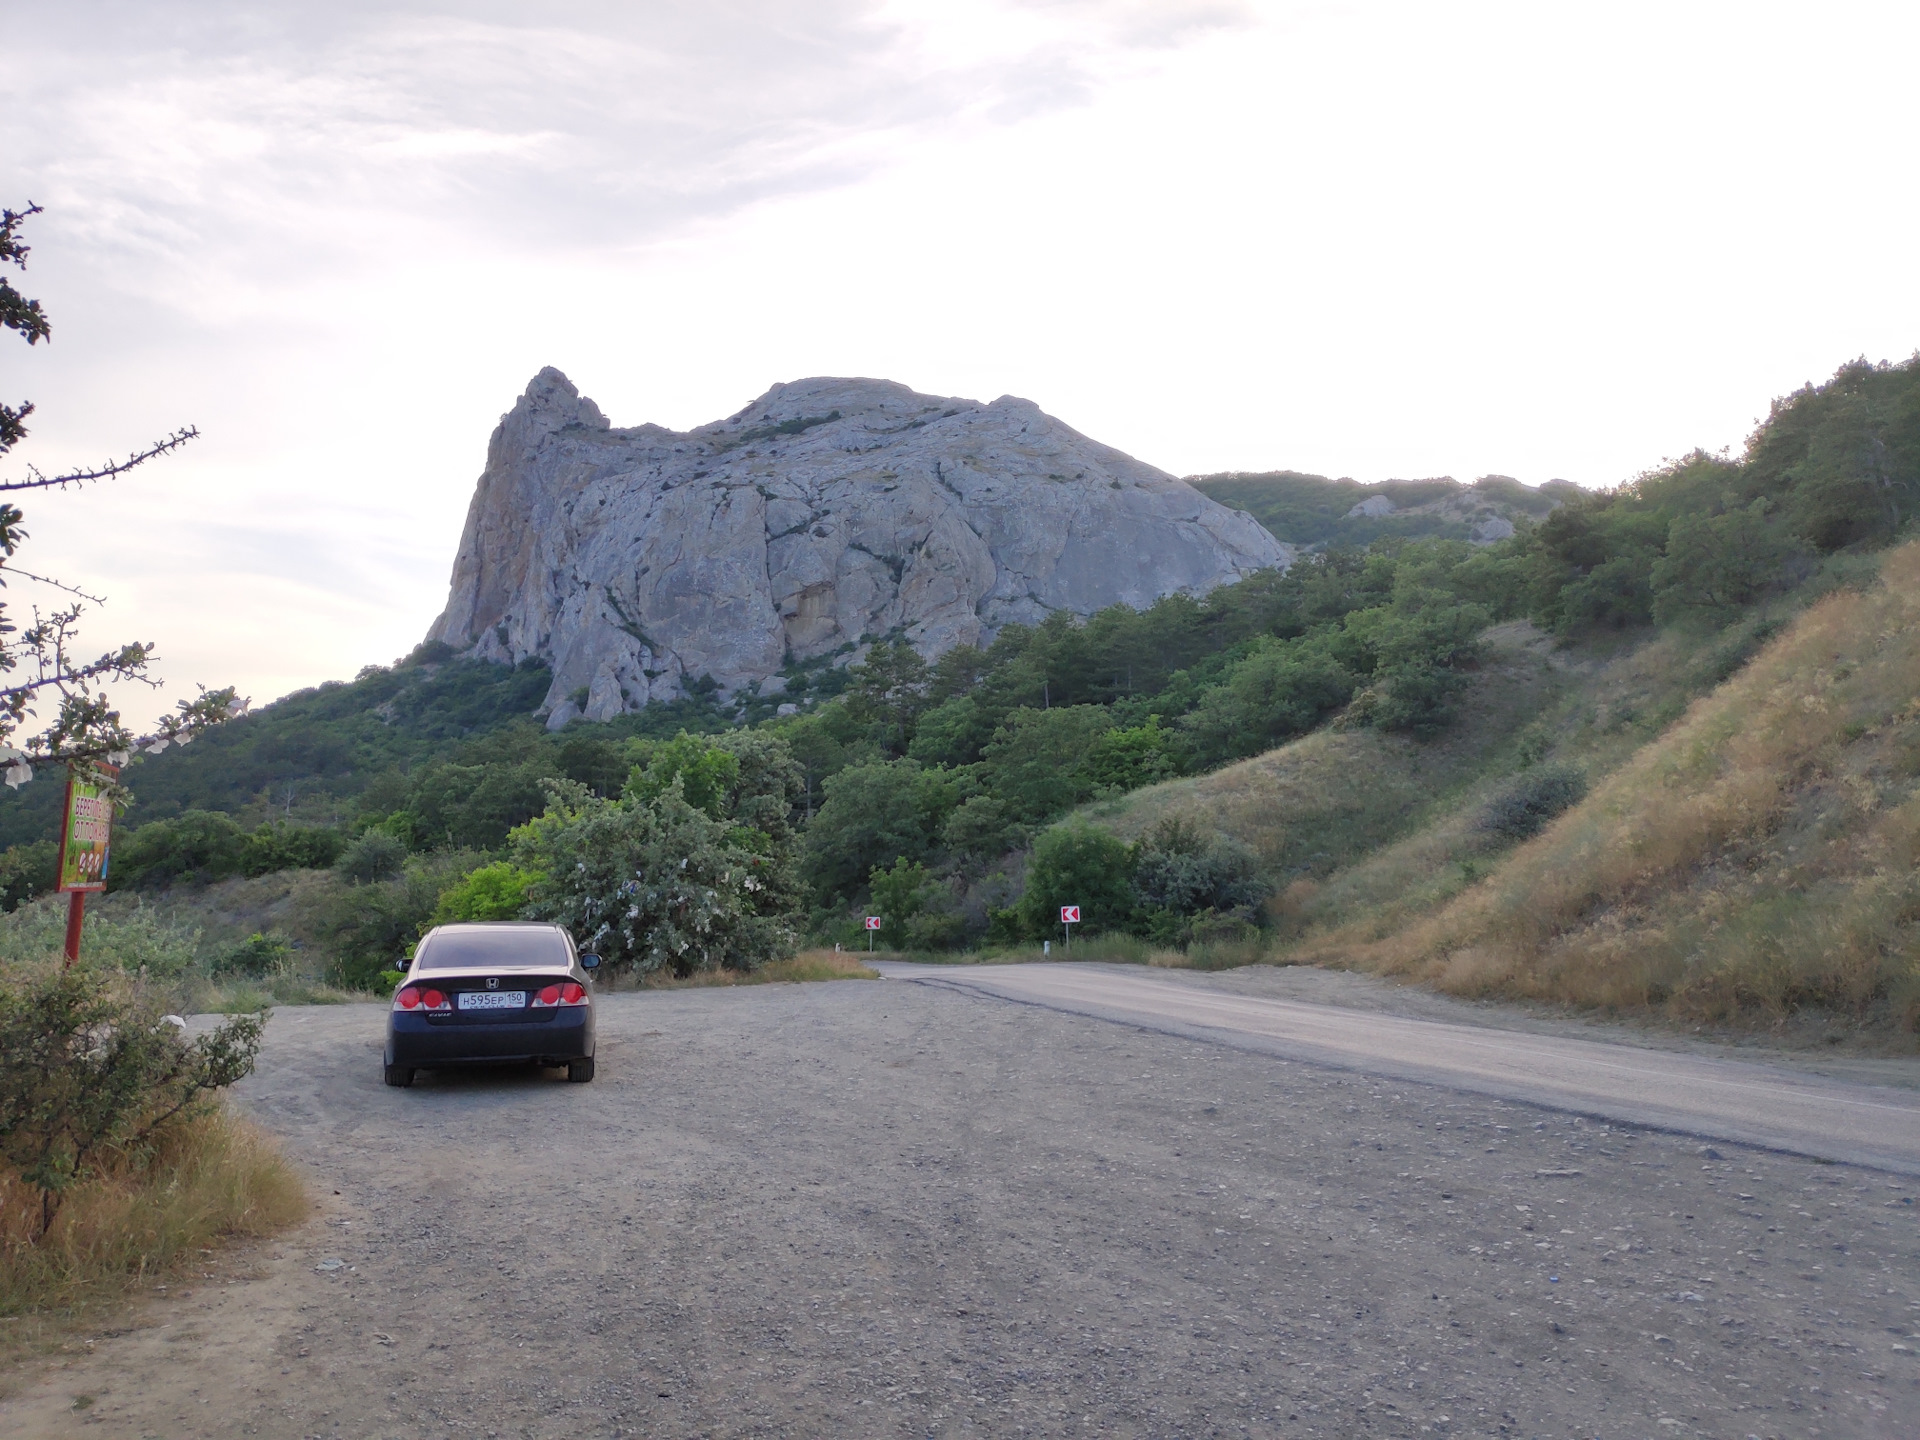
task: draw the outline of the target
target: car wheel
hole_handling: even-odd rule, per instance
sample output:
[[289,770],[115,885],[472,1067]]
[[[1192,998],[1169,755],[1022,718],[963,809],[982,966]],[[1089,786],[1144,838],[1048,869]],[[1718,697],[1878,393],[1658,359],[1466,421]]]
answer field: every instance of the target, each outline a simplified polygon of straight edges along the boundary
[[412,1086],[416,1071],[411,1067],[389,1064],[384,1066],[384,1080],[386,1085],[403,1088]]
[[567,1068],[567,1079],[569,1083],[583,1084],[593,1081],[595,1070],[595,1061],[593,1056],[569,1061]]

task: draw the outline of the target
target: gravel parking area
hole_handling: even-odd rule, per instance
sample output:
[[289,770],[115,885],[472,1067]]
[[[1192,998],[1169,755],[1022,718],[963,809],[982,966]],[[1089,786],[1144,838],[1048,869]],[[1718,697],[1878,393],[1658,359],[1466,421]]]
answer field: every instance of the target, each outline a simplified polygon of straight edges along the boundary
[[1623,1128],[1423,1085],[1386,1081],[945,989],[884,981],[603,996],[599,1080],[488,1073],[388,1091],[378,1077],[382,1012],[370,1007],[282,1011],[242,1101],[310,1171],[322,1211],[306,1229],[143,1302],[137,1327],[26,1377],[0,1407],[8,1435],[520,1437],[927,1436],[1913,1436],[1920,1405],[1920,1213],[1913,1179]]

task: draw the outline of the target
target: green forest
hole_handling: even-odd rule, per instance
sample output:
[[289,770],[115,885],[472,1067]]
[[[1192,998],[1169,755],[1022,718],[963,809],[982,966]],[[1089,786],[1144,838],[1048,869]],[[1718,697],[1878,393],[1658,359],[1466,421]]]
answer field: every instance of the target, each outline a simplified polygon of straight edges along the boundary
[[[158,898],[285,872],[320,872],[308,908],[334,984],[373,988],[426,924],[520,915],[564,921],[617,972],[640,976],[758,965],[806,943],[865,943],[859,917],[880,914],[888,947],[924,952],[1022,944],[1057,935],[1057,905],[1082,905],[1085,934],[1127,934],[1174,949],[1257,935],[1286,922],[1285,896],[1314,866],[1283,867],[1227,832],[1178,814],[1130,834],[1100,818],[1136,791],[1211,772],[1318,732],[1375,732],[1434,755],[1498,669],[1488,636],[1523,623],[1568,653],[1607,653],[1652,635],[1729,636],[1721,680],[1794,611],[1855,573],[1847,566],[1910,533],[1920,501],[1920,362],[1855,365],[1776,402],[1739,455],[1695,452],[1610,490],[1420,481],[1376,488],[1291,474],[1209,477],[1202,487],[1305,550],[1292,566],[1194,597],[1003,629],[986,648],[958,648],[926,662],[900,636],[876,637],[857,662],[793,668],[784,718],[752,695],[724,703],[713,686],[631,717],[549,733],[532,719],[549,673],[458,659],[440,646],[279,701],[166,754],[138,757],[126,775],[136,800],[115,835],[113,889]],[[47,776],[0,805],[0,894],[13,910],[51,884],[60,787]],[[1518,525],[1511,538],[1475,545],[1452,519],[1351,516],[1357,500],[1382,492],[1403,508],[1460,493],[1500,501]],[[1579,800],[1585,780],[1546,763],[1502,800],[1514,840]]]

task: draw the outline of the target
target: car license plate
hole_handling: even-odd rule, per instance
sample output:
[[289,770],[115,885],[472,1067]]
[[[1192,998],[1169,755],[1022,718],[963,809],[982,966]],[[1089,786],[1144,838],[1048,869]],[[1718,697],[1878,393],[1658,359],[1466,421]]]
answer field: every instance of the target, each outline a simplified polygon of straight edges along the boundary
[[465,991],[457,993],[458,1008],[462,1010],[485,1010],[525,1008],[527,991]]

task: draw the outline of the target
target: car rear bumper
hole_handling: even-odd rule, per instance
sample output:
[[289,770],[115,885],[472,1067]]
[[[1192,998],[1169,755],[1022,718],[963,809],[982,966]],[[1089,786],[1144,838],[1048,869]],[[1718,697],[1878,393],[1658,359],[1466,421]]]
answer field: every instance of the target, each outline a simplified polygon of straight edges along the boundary
[[594,1055],[594,1027],[591,1007],[569,1007],[551,1013],[551,1018],[525,1023],[491,1021],[478,1024],[431,1020],[419,1014],[391,1013],[385,1056],[386,1064],[429,1068],[466,1064],[500,1064],[527,1062],[557,1064]]

